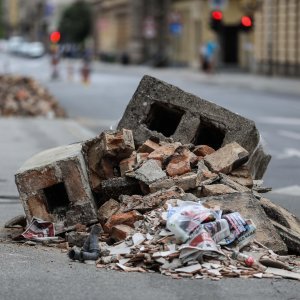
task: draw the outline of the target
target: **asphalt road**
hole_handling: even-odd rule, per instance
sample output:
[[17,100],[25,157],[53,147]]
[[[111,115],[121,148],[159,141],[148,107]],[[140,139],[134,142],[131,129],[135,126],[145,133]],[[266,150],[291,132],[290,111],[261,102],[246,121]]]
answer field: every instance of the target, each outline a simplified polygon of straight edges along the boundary
[[[266,150],[272,154],[273,158],[264,179],[266,184],[272,186],[276,191],[268,197],[288,207],[300,217],[299,192],[300,142],[300,99],[289,94],[266,92],[236,85],[217,84],[212,77],[204,81],[196,73],[173,69],[169,70],[153,70],[147,67],[124,67],[116,65],[95,65],[91,84],[87,86],[82,85],[78,77],[79,64],[75,62],[76,73],[72,82],[66,79],[66,62],[62,65],[60,81],[49,81],[50,73],[47,57],[37,60],[29,60],[21,58],[13,58],[0,53],[0,67],[9,71],[33,76],[48,86],[68,112],[69,116],[96,133],[115,125],[122,115],[143,74],[149,74],[176,85],[187,91],[214,102],[255,121],[265,141]],[[124,273],[97,269],[93,266],[71,262],[58,249],[24,246],[13,244],[0,243],[0,280],[2,284],[0,290],[0,299],[75,299],[129,299],[221,299],[299,299],[300,286],[297,281],[269,279],[225,279],[217,282],[209,280],[173,280],[157,274]],[[1,219],[6,218],[5,213],[18,214],[20,209],[15,200],[1,200]]]

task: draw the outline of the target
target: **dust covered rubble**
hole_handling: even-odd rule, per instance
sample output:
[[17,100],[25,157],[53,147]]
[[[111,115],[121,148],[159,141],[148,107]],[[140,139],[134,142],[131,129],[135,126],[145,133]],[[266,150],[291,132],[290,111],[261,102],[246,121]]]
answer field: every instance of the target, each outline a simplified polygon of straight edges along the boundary
[[57,117],[62,118],[67,116],[64,110],[58,103],[56,99],[43,87],[36,81],[29,77],[8,75],[0,75],[0,116],[10,117],[13,116],[20,116],[24,117],[41,116],[50,118]]
[[[271,190],[262,186],[262,177],[271,158],[262,147],[259,133],[253,121],[244,118],[210,102],[185,92],[176,87],[149,76],[144,76],[126,109],[116,131],[105,131],[94,138],[77,144],[50,149],[38,154],[25,162],[16,175],[16,182],[27,219],[27,230],[33,224],[56,229],[56,236],[48,239],[34,238],[50,245],[57,245],[73,259],[84,261],[84,254],[98,259],[94,262],[97,267],[131,272],[156,272],[176,278],[188,277],[197,279],[206,278],[219,281],[222,277],[287,278],[299,279],[299,261],[295,255],[300,253],[300,220],[283,208],[263,197],[262,193]],[[16,222],[10,222],[7,227],[16,226]],[[103,230],[96,236],[100,225]],[[99,238],[99,244],[94,242]]]
[[[195,146],[191,144],[183,145],[178,142],[163,142],[148,140],[135,150],[132,131],[124,129],[120,131],[103,132],[94,142],[86,141],[83,146],[90,184],[97,200],[97,217],[104,231],[99,235],[100,254],[95,267],[132,272],[158,272],[176,279],[187,278],[219,280],[224,277],[255,278],[300,278],[299,268],[300,264],[294,256],[288,255],[288,249],[295,253],[299,253],[290,239],[284,237],[289,230],[278,219],[278,210],[282,220],[288,219],[294,230],[294,238],[300,235],[298,219],[284,209],[263,198],[255,184],[262,183],[253,180],[247,166],[248,152],[236,142],[225,145],[216,151],[208,145]],[[88,226],[77,224],[61,231],[60,235],[68,242],[57,241],[59,247],[65,248],[64,252],[83,246],[84,242],[88,236]],[[135,183],[133,191],[140,191],[136,194],[131,192],[132,183],[126,184],[126,178]],[[180,218],[171,221],[174,210]],[[182,221],[179,216],[185,216]]]

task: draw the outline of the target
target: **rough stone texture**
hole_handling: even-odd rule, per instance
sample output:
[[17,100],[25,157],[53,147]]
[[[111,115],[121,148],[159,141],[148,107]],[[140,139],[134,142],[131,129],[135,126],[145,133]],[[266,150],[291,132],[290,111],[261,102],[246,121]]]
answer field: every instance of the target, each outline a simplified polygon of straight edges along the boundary
[[264,198],[260,198],[260,203],[266,214],[271,219],[273,224],[291,252],[295,253],[300,254],[300,220],[294,215],[284,208],[280,206],[275,204],[268,199]]
[[169,189],[165,190],[165,189],[157,191],[157,192],[143,196],[136,195],[128,196],[125,195],[120,197],[121,206],[124,211],[129,211],[134,209],[143,212],[153,209],[159,206],[164,204],[167,200],[172,199],[179,199],[184,195],[184,191],[178,187],[174,186]]
[[228,175],[229,178],[241,185],[243,185],[249,188],[252,188],[253,184],[253,180],[249,169],[248,167],[244,165],[231,172]]
[[160,180],[166,178],[167,176],[166,174],[157,163],[156,160],[151,159],[147,161],[141,166],[141,167],[136,170],[135,171],[133,176],[138,180],[143,182],[148,185],[158,180]]
[[45,220],[63,224],[69,226],[79,223],[86,224],[97,219],[96,207],[92,193],[89,184],[84,159],[81,152],[81,144],[72,144],[74,145],[64,146],[47,150],[38,154],[27,160],[19,170],[15,176],[16,182],[28,222],[34,216]]
[[217,175],[213,173],[209,171],[209,170],[204,163],[203,159],[202,161],[199,161],[197,167],[198,165],[197,176],[196,185],[198,186],[204,181],[210,178],[212,178],[216,176]]
[[81,232],[71,231],[73,232],[66,233],[66,239],[68,243],[71,247],[74,246],[81,247],[83,246],[85,241],[89,235],[90,234],[85,232]]
[[119,225],[113,226],[111,230],[111,235],[110,235],[114,240],[119,241],[124,240],[129,236],[133,234],[134,230],[133,228],[127,225],[121,224]]
[[107,180],[103,180],[101,183],[101,187],[99,195],[100,195],[100,202],[104,201],[105,202],[111,198],[116,199],[118,199],[120,195],[123,195],[142,194],[139,183],[138,181],[132,178],[124,177],[117,177],[119,178],[114,178]]
[[201,199],[204,200],[206,205],[213,206],[220,206],[223,211],[239,212],[244,218],[248,219],[252,219],[256,227],[256,240],[260,242],[267,247],[278,253],[283,254],[287,254],[287,248],[283,241],[272,224],[271,224],[269,219],[260,205],[260,202],[254,196],[251,192],[247,192],[243,193],[236,193],[219,196],[208,197]]
[[98,217],[101,224],[103,224],[114,214],[120,209],[120,203],[113,199],[110,199],[110,200],[104,203],[98,210]]
[[239,167],[245,163],[248,159],[249,155],[248,151],[246,150],[237,143],[233,142],[219,149],[215,152],[211,154],[204,157],[204,161],[207,167],[212,171],[217,173],[221,172],[226,174]]
[[224,174],[220,174],[220,183],[228,186],[239,192],[250,192],[251,190],[247,187],[243,185],[242,185],[235,181],[230,179],[230,177]]
[[132,211],[124,213],[118,214],[116,214],[110,217],[108,221],[106,222],[104,226],[104,230],[107,232],[111,232],[112,228],[116,225],[122,224],[130,226],[133,228],[134,227],[134,223],[139,220],[143,220],[143,216],[138,212],[136,210],[132,210]]
[[202,195],[205,196],[223,195],[224,194],[237,193],[237,191],[225,185],[221,184],[212,184],[210,185],[204,185],[202,188]]
[[196,186],[197,174],[190,172],[192,173],[187,173],[183,175],[174,177],[175,178],[169,178],[159,181],[153,183],[149,185],[150,194],[158,191],[162,189],[168,189],[174,186],[176,186],[180,188],[185,191],[191,190],[196,188]]
[[254,122],[215,104],[185,92],[174,86],[149,76],[144,76],[131,100],[128,105],[123,116],[118,125],[118,129],[127,128],[134,131],[134,138],[137,145],[141,145],[151,137],[155,137],[162,141],[170,141],[171,138],[184,144],[193,143],[196,145],[207,145],[217,150],[221,147],[234,141],[238,143],[248,151],[250,155],[249,165],[254,179],[262,178],[271,157],[265,153],[260,143],[260,136]]
[[155,150],[160,147],[160,145],[151,140],[147,140],[138,148],[137,152],[142,153],[149,153],[149,154]]
[[206,145],[198,145],[198,147],[197,145],[193,151],[194,154],[198,156],[205,157],[205,156],[213,153],[216,151],[213,148]]

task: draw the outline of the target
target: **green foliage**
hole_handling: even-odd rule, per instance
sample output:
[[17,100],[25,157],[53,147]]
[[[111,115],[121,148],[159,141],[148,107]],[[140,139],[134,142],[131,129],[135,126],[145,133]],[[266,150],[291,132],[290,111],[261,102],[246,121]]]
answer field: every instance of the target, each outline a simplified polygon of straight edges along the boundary
[[77,1],[66,8],[63,13],[62,17],[59,24],[59,30],[61,33],[63,43],[64,42],[81,43],[88,37],[91,32],[92,24],[92,14],[89,5],[83,1]]

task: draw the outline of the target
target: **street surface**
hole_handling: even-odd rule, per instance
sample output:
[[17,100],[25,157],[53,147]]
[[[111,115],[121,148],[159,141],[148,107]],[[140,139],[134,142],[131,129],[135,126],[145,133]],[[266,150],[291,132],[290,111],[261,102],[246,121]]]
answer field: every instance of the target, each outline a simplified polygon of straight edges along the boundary
[[[255,121],[263,137],[266,151],[272,154],[273,158],[264,177],[265,185],[273,187],[274,191],[266,197],[286,207],[300,217],[300,179],[300,87],[298,97],[296,89],[274,86],[266,87],[260,79],[249,78],[249,82],[238,80],[239,74],[208,76],[201,74],[196,71],[176,69],[153,69],[144,67],[95,64],[91,84],[87,86],[81,85],[79,75],[80,62],[74,61],[75,74],[72,82],[67,77],[67,62],[61,64],[61,81],[50,81],[49,59],[45,57],[37,60],[29,60],[0,53],[0,74],[3,70],[31,76],[45,84],[58,99],[73,120],[68,120],[57,123],[50,120],[0,120],[1,147],[0,152],[2,156],[0,175],[0,227],[13,216],[23,213],[13,181],[13,172],[30,156],[38,151],[88,138],[105,129],[113,128],[121,117],[142,76],[149,74],[176,85],[184,90],[216,103]],[[0,291],[0,299],[75,299],[129,299],[175,299],[275,299],[299,299],[300,286],[297,281],[277,279],[224,279],[220,281],[202,280],[175,280],[156,274],[127,273],[97,269],[93,266],[69,261],[66,256],[56,249],[13,244],[0,243],[0,279],[2,283]],[[85,126],[88,130],[81,129],[74,120]]]

